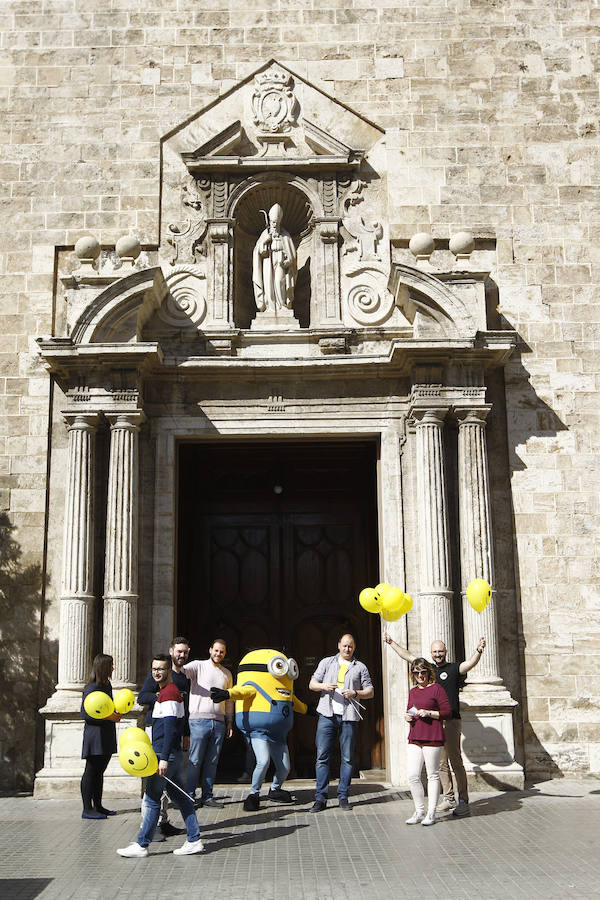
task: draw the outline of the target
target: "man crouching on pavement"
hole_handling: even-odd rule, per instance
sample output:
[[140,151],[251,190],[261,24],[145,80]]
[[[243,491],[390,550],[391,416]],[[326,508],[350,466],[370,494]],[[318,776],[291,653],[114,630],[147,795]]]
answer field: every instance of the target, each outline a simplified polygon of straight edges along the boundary
[[204,848],[199,835],[199,829],[192,800],[188,797],[179,783],[179,790],[161,776],[170,776],[176,784],[177,770],[176,759],[181,750],[181,741],[185,720],[184,702],[181,693],[172,680],[170,655],[157,654],[152,661],[152,673],[160,689],[152,711],[152,745],[158,759],[158,771],[146,779],[142,825],[136,841],[125,848],[117,849],[117,854],[124,857],[135,858],[148,856],[148,847],[153,838],[160,814],[162,793],[165,789],[171,800],[180,811],[186,825],[187,839],[182,847],[173,851],[174,855],[188,855],[201,852]]

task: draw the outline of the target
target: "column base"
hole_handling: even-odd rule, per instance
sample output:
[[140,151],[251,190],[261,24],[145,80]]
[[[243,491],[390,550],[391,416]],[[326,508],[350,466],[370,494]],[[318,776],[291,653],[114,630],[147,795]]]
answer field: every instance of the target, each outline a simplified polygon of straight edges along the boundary
[[[56,692],[39,712],[45,717],[45,739],[44,766],[35,776],[34,797],[40,799],[54,799],[80,796],[80,780],[86,763],[81,758],[84,721],[80,718],[81,691],[63,689]],[[111,760],[104,779],[104,795],[113,797],[136,798],[140,796],[140,780],[126,774],[122,769],[115,754]],[[117,725],[117,741],[122,730],[143,723],[141,707],[134,707]]]
[[466,687],[461,694],[462,742],[462,755],[470,786],[474,789],[524,789],[524,769],[515,759],[513,711],[517,704],[503,685],[473,684]]

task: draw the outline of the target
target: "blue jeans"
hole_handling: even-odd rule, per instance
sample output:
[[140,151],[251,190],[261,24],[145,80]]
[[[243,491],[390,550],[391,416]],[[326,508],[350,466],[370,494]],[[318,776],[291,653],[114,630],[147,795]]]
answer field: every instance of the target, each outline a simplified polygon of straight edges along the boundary
[[212,798],[214,781],[218,762],[226,730],[225,722],[213,719],[189,718],[190,734],[190,745],[187,778],[187,792],[193,796],[202,772],[202,801]]
[[271,743],[264,739],[252,736],[251,743],[256,759],[256,764],[252,776],[251,793],[259,793],[267,772],[271,758],[275,767],[275,774],[272,784],[272,790],[280,790],[289,773],[290,767],[289,751],[286,743]]
[[356,743],[358,721],[343,721],[341,714],[328,717],[319,714],[316,737],[316,787],[315,800],[325,802],[328,796],[330,756],[335,740],[339,737],[341,758],[339,783],[338,788],[338,798],[347,798],[353,769],[354,750]]
[[[160,814],[162,793],[166,791],[173,804],[179,809],[184,820],[187,832],[187,840],[191,843],[198,841],[200,837],[193,801],[185,796],[185,792],[174,787],[161,776],[155,774],[146,778],[145,792],[142,804],[142,825],[136,842],[143,847],[148,847],[153,838]],[[173,780],[172,757],[170,757],[166,776]]]

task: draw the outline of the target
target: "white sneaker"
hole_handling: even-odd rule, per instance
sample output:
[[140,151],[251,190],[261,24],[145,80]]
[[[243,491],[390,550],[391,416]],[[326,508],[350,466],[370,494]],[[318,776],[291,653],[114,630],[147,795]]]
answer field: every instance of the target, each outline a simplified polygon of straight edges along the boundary
[[424,817],[424,813],[415,812],[411,817],[406,820],[406,824],[411,825],[417,824],[421,822]]
[[204,850],[204,846],[201,840],[194,842],[190,842],[186,840],[182,847],[177,849],[173,850],[173,855],[189,855],[201,852]]
[[443,798],[437,805],[437,810],[442,812],[452,810],[456,807],[456,801],[447,798]]
[[142,858],[148,856],[148,849],[140,845],[136,842],[135,842],[124,848],[117,849],[117,854],[123,857],[132,858]]
[[430,826],[434,824],[435,822],[435,814],[427,814],[423,819],[421,823],[424,826]]

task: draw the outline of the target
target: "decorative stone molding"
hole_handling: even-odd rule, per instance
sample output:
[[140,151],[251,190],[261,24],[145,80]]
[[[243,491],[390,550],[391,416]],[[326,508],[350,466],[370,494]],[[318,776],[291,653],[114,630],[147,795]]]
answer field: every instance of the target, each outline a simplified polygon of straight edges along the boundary
[[346,302],[349,313],[353,320],[361,325],[370,326],[380,325],[388,319],[394,308],[394,298],[386,291],[379,292],[374,284],[369,283],[359,284],[354,285],[350,290]]
[[392,263],[388,288],[395,298],[398,306],[415,329],[415,336],[428,325],[434,325],[444,336],[475,336],[477,329],[477,322],[460,297],[438,278],[424,271],[399,263]]
[[253,121],[261,133],[268,135],[288,133],[295,122],[299,112],[299,105],[293,89],[294,83],[291,74],[277,65],[274,65],[256,75],[254,79],[254,91],[252,95],[252,101]]

